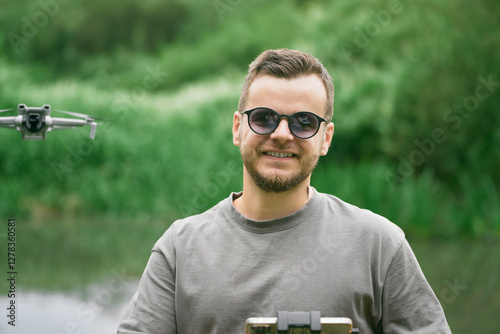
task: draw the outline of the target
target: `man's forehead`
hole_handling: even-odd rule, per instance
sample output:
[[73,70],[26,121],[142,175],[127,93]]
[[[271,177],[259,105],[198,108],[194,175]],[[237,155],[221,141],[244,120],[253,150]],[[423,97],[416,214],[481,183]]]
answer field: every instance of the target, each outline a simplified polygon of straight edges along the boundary
[[[248,103],[247,107],[254,106],[252,107],[264,106],[258,104],[263,102],[270,103],[274,102],[278,103],[286,101],[297,106],[295,109],[305,109],[306,108],[310,111],[314,111],[320,115],[324,114],[324,107],[327,97],[325,88],[319,76],[315,74],[305,75],[293,78],[281,78],[266,74],[261,74],[254,79],[248,90]],[[273,106],[266,105],[268,108]],[[299,106],[304,105],[304,107]]]

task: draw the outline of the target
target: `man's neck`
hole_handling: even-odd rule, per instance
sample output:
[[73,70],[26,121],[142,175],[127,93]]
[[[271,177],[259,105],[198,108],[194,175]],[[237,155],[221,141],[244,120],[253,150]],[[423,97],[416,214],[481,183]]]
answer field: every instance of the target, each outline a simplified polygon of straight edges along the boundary
[[253,220],[260,221],[275,219],[289,215],[301,209],[309,200],[312,196],[312,189],[309,185],[309,180],[305,180],[307,181],[293,189],[285,192],[277,193],[266,192],[259,188],[254,184],[248,185],[243,187],[243,194],[234,201],[234,205],[239,212],[246,217]]

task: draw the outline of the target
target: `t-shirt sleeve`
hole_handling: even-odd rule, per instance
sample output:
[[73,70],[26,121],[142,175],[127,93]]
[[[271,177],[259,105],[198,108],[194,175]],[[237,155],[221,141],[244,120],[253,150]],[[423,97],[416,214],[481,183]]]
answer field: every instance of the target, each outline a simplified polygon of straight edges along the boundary
[[383,308],[381,325],[377,333],[392,334],[403,334],[407,333],[418,334],[446,334],[451,332],[446,320],[443,310],[438,300],[426,279],[406,239],[403,239],[402,243],[395,254],[389,267],[388,268],[382,294],[382,302]]
[[[173,255],[173,247],[157,247],[158,244],[154,247],[142,277],[137,291],[127,309],[121,323],[118,328],[117,334],[147,334],[167,334],[177,333],[175,305],[175,263],[169,258]],[[158,242],[168,243],[170,236],[168,232]],[[172,250],[172,254],[164,254],[165,248]]]

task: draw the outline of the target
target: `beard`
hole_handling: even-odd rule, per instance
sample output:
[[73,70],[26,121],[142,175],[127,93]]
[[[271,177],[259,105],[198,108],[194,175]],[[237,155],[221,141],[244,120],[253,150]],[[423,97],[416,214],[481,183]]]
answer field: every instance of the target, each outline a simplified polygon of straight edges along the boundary
[[263,191],[271,193],[282,193],[294,189],[311,175],[319,160],[320,155],[316,154],[309,157],[302,157],[303,160],[300,161],[299,170],[297,171],[284,172],[279,170],[278,166],[275,171],[264,173],[258,170],[256,164],[257,159],[252,156],[241,152],[242,160],[245,167],[254,183]]

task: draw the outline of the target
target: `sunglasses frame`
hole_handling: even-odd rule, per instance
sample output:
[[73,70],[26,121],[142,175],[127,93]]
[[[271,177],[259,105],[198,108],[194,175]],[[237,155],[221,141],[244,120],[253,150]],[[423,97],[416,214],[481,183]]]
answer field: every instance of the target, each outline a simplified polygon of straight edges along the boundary
[[[330,122],[323,118],[311,112],[307,111],[300,111],[290,115],[282,114],[277,113],[276,111],[270,108],[266,107],[257,107],[252,109],[241,112],[240,110],[240,114],[247,114],[248,124],[251,130],[255,133],[261,135],[268,135],[274,132],[278,127],[283,117],[287,118],[288,127],[291,134],[295,137],[301,139],[308,139],[314,137],[318,132],[320,128],[322,123],[324,122],[328,124]],[[260,133],[253,129],[250,120],[250,116],[252,112],[259,109],[263,109],[268,110],[273,112],[280,117],[276,127],[271,131],[267,133]],[[316,130],[311,136],[305,137],[300,137],[296,135],[293,131],[291,127],[290,120],[298,114],[305,114],[303,113],[312,115],[317,118],[319,122]]]

